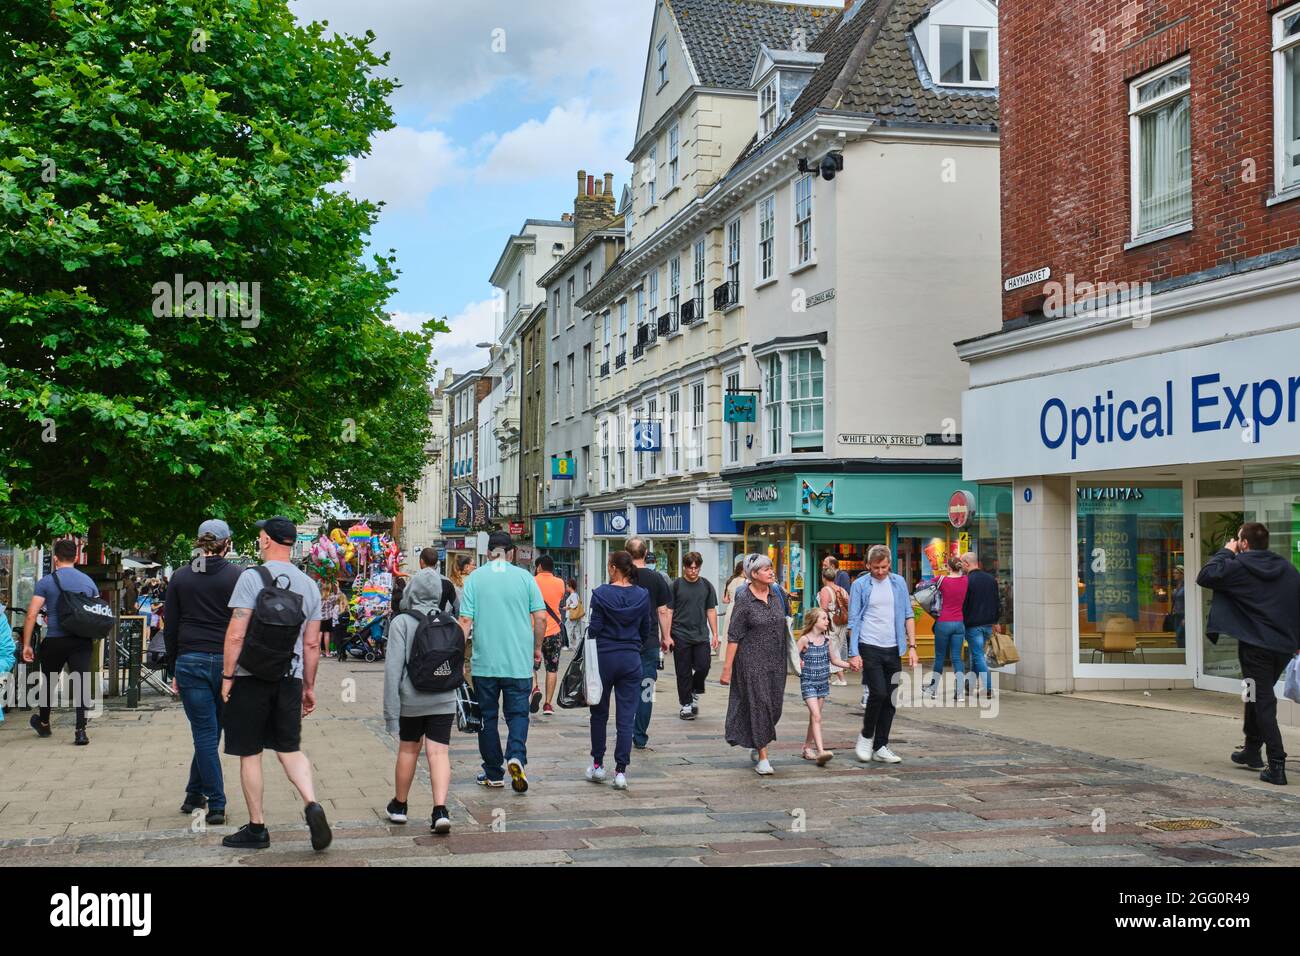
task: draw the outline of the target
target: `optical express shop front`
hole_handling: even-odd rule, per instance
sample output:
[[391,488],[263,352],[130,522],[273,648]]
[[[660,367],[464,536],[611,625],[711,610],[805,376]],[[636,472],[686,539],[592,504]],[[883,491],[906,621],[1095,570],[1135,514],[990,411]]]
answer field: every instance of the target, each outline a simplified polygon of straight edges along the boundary
[[[1014,579],[1020,660],[1012,687],[1032,692],[1111,691],[1194,687],[1241,694],[1237,641],[1232,635],[1206,633],[1211,594],[1194,583],[1204,563],[1248,521],[1263,522],[1271,532],[1271,548],[1300,567],[1300,329],[1250,334],[1249,328],[1278,320],[1277,303],[1248,302],[1207,311],[1141,323],[1111,321],[1086,336],[1020,330],[957,346],[971,366],[971,387],[964,396],[964,478],[978,482],[1011,482],[1014,513]],[[1281,700],[1279,718],[1296,726],[1300,709]],[[1238,338],[1224,339],[1224,328],[1248,330]]]

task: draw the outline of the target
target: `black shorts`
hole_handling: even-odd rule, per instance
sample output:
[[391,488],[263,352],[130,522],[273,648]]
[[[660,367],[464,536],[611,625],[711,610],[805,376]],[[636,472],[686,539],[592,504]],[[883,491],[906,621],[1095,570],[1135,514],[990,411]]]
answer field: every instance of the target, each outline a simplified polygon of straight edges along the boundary
[[225,753],[234,756],[251,756],[259,754],[266,748],[280,753],[291,753],[301,750],[303,682],[300,678],[285,677],[277,681],[267,681],[253,677],[241,676],[234,679],[229,701],[225,704],[222,722],[225,735]]
[[422,737],[443,745],[449,745],[454,714],[437,714],[411,717],[399,716],[399,740],[406,743],[419,742]]
[[[541,649],[546,673],[557,673],[559,668],[563,643],[563,632],[543,639]],[[540,665],[534,661],[534,671],[540,670]]]

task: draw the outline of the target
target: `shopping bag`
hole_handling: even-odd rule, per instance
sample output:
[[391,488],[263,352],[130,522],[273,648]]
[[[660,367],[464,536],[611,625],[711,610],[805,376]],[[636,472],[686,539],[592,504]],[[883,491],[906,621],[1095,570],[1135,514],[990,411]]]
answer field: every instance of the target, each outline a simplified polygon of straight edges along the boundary
[[1011,636],[994,631],[990,633],[985,646],[986,660],[991,667],[1000,667],[1015,663],[1020,660],[1020,656]]
[[1300,703],[1300,658],[1293,655],[1284,672],[1284,685],[1283,696],[1291,701]]
[[577,651],[568,666],[561,681],[557,701],[558,706],[563,709],[572,709],[587,706],[585,683],[585,663],[584,659],[585,641],[578,642]]
[[603,685],[600,675],[596,640],[588,636],[584,642],[583,654],[584,660],[584,687],[587,706],[594,706],[600,702],[603,696]]
[[942,595],[937,580],[918,587],[913,597],[918,606],[929,615],[937,620],[942,611]]

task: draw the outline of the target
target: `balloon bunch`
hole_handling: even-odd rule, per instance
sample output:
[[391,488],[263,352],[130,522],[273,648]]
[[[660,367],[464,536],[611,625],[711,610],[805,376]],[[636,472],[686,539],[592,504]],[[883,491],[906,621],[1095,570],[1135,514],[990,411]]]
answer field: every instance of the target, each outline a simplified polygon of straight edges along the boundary
[[363,520],[349,527],[347,534],[347,541],[356,548],[358,575],[368,568],[371,555],[371,543],[372,533],[367,523]]
[[356,548],[341,529],[335,528],[330,535],[330,540],[335,546],[339,556],[339,564],[344,576],[350,578],[355,577],[357,572],[356,555]]
[[372,555],[376,563],[376,567],[391,574],[399,571],[400,559],[400,554],[396,544],[388,533],[372,536],[370,546]]
[[391,598],[391,586],[381,577],[366,582],[361,588],[354,589],[351,605],[354,624],[357,630],[364,629],[387,614]]
[[310,574],[323,581],[332,581],[338,578],[340,571],[340,553],[336,543],[323,533],[309,550],[307,560],[307,567]]

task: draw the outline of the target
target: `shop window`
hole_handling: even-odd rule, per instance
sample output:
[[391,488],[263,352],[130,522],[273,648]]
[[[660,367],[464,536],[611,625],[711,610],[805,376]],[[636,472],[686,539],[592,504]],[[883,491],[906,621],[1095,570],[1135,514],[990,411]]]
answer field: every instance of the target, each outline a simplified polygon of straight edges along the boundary
[[1080,484],[1077,495],[1079,661],[1083,663],[1180,665],[1186,662],[1185,627],[1184,506],[1181,486],[1148,484],[1117,487]]
[[1274,23],[1274,52],[1276,137],[1277,192],[1300,189],[1300,6],[1294,6],[1276,16]]

